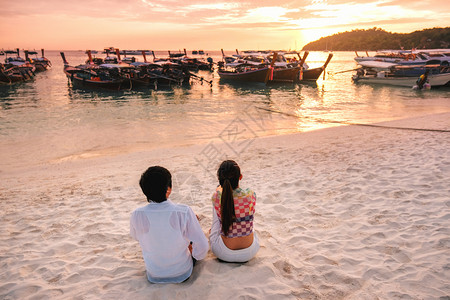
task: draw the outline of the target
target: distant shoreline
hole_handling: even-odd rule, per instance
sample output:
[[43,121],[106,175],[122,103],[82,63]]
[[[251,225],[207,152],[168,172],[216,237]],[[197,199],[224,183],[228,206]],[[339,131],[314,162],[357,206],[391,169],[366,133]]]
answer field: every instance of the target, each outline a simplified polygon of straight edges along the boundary
[[405,34],[388,32],[380,28],[375,27],[367,30],[361,29],[357,29],[336,34],[321,38],[304,46],[301,50],[318,51],[376,51],[386,49],[398,50],[407,49],[443,49],[450,48],[450,27],[426,29]]

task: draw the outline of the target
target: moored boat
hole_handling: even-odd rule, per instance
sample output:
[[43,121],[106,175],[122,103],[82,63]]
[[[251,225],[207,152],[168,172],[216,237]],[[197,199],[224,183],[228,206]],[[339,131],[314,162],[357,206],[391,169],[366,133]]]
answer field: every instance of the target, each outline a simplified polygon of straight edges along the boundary
[[[361,76],[356,75],[352,78],[354,82],[361,83],[378,84],[394,86],[408,87],[413,88],[417,83],[417,77],[403,77],[399,76],[395,77],[390,77],[373,75],[369,75]],[[431,87],[438,87],[448,85],[450,82],[450,73],[442,73],[440,74],[436,74],[428,75],[428,82]]]
[[294,67],[282,68],[275,68],[273,71],[273,77],[272,82],[298,82],[301,80],[301,76],[302,68],[298,66]]
[[162,65],[158,64],[142,62],[137,62],[130,64],[136,67],[136,69],[130,76],[134,87],[152,87],[157,88],[160,86],[170,87],[171,86],[180,86],[184,84],[189,84],[190,74],[186,74],[179,66],[175,67],[171,66],[167,64]]
[[[35,66],[19,56],[20,52],[17,47],[16,51],[9,50],[5,51],[6,56],[4,64],[0,64],[0,83],[5,84],[10,84],[14,83],[27,81],[33,79],[35,74],[36,67]],[[15,56],[8,56],[12,54],[15,54]]]
[[[120,54],[125,55],[141,55],[142,51],[144,51],[147,55],[151,54],[151,51],[149,50],[120,50]],[[116,49],[116,47],[106,47],[102,52],[103,54],[114,53],[115,53]],[[92,50],[92,53],[97,53],[97,51]]]
[[[5,64],[12,63],[17,65],[21,65],[22,64],[27,63],[27,62],[24,58],[20,57],[20,51],[18,47],[15,51],[13,50],[9,50],[5,51],[6,56],[5,59]],[[11,56],[12,55],[14,56]]]
[[[293,62],[286,62],[286,58],[280,61],[275,63],[274,68],[273,77],[272,81],[277,82],[291,82],[312,81],[316,81],[325,70],[334,55],[331,52],[328,57],[323,66],[315,68],[311,68],[305,63],[309,52],[305,52],[303,57],[299,61]],[[271,55],[268,56],[269,61],[271,61]]]
[[[50,60],[45,57],[44,54],[44,49],[41,49],[41,53],[42,55],[41,57],[37,57],[37,52],[35,51],[29,51],[25,50],[25,56],[27,61],[28,61],[35,66],[36,70],[36,72],[42,72],[47,70],[51,68],[52,65]],[[29,55],[35,55],[36,57],[34,58],[30,58]]]
[[377,51],[375,55],[371,56],[366,52],[366,56],[359,56],[358,52],[355,51],[356,57],[353,59],[358,63],[371,61],[375,61],[393,63],[403,65],[418,65],[425,64],[431,60],[436,60],[445,65],[449,65],[450,61],[450,49],[414,49],[412,50],[387,50]]
[[213,69],[213,59],[210,57],[206,58],[202,57],[188,57],[186,49],[183,49],[183,53],[172,53],[168,50],[169,56],[168,58],[156,58],[154,52],[152,52],[153,56],[153,62],[157,63],[164,62],[168,62],[176,64],[181,66],[191,71],[205,70],[212,71]]
[[390,73],[394,76],[413,77],[417,77],[423,74],[428,70],[431,75],[450,72],[450,68],[447,64],[443,64],[443,63],[439,61],[432,60],[423,65],[395,65],[390,68]]
[[98,66],[92,63],[84,65],[75,66],[70,66],[65,57],[64,52],[60,53],[64,63],[64,71],[73,88],[90,89],[96,89],[119,90],[128,88],[131,86],[130,79],[126,77],[122,74],[120,69],[113,65],[107,64],[103,64]]
[[13,62],[4,64],[0,63],[0,84],[10,84],[27,81],[33,79],[34,75],[34,66],[28,63],[21,63]]
[[[308,67],[305,63],[306,57],[308,56],[308,52],[306,52],[303,58],[300,59],[300,61],[294,60],[294,61],[286,59],[283,55],[278,54],[274,63],[273,75],[270,82],[298,82],[302,80],[302,76],[303,66]],[[273,59],[273,55],[266,55],[267,61],[272,62]]]
[[[301,57],[299,53],[294,51],[295,52],[288,52],[276,53],[278,54],[273,66],[273,77],[271,77],[271,81],[276,82],[291,82],[312,81],[316,81],[325,70],[333,55],[331,52],[323,66],[316,68],[310,68],[306,62],[306,58],[310,52],[305,52],[303,58]],[[244,64],[259,66],[266,64],[267,65],[272,62],[272,51],[244,51],[242,55],[236,50],[237,55],[229,56],[225,56],[222,48],[222,54],[225,67],[235,67]],[[287,55],[296,55],[290,58]],[[298,60],[295,56],[298,56]]]
[[328,56],[328,57],[323,66],[316,68],[310,68],[306,70],[303,70],[302,79],[302,80],[307,81],[316,81],[321,75],[323,73],[325,78],[325,70],[327,66],[331,60],[333,56],[333,55],[331,52]]
[[249,64],[244,63],[236,66],[234,70],[230,70],[220,69],[217,72],[221,79],[228,80],[246,82],[257,82],[266,84],[269,80],[269,76],[273,68],[264,65],[263,67],[259,68]]
[[412,87],[417,81],[418,76],[425,77],[425,81],[428,80],[427,86],[436,87],[448,85],[450,78],[450,67],[441,61],[437,60],[430,60],[427,64],[411,65],[400,64],[383,61],[361,61],[358,63],[361,67],[356,70],[356,74],[351,78],[355,82],[362,82],[380,84],[399,86],[407,86]]
[[278,53],[274,53],[272,62],[269,66],[265,63],[259,64],[259,65],[248,63],[243,63],[226,67],[224,63],[222,62],[219,63],[219,68],[217,72],[221,79],[226,80],[236,81],[243,82],[255,82],[267,84],[268,81],[273,79],[273,66],[276,60],[277,54]]

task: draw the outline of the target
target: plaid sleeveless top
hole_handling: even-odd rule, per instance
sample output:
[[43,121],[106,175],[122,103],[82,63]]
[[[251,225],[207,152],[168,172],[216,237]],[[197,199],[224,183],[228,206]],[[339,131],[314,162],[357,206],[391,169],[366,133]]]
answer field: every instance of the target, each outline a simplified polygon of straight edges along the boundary
[[[236,237],[247,236],[253,232],[253,222],[255,210],[256,198],[256,194],[250,189],[244,189],[238,188],[233,190],[233,194],[235,211],[236,218],[232,224],[231,229],[226,236],[230,238]],[[219,220],[221,220],[221,212],[220,208],[221,204],[221,197],[222,193],[219,189],[215,191],[212,197],[212,201],[216,212],[218,216]],[[220,233],[225,236],[223,232]]]

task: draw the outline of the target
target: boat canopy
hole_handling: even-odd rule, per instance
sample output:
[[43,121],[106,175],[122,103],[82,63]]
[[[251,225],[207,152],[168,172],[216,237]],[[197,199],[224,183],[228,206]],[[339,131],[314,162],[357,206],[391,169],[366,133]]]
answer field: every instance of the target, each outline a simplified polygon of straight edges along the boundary
[[131,65],[137,67],[142,66],[146,66],[150,65],[150,63],[140,62],[134,62],[129,65]]
[[124,68],[133,68],[133,66],[128,64],[101,64],[100,67],[112,69],[117,68],[117,69]]
[[244,63],[238,63],[234,65],[231,66],[236,68],[243,67],[251,67],[256,68],[254,67],[260,68],[268,66],[268,64],[263,64],[265,63],[259,64],[246,63],[248,62]]
[[393,63],[381,61],[375,61],[371,60],[369,61],[362,61],[358,62],[358,64],[364,67],[371,68],[384,69],[388,69],[394,66],[395,66],[399,65],[397,63]]
[[10,64],[16,66],[20,66],[28,64],[26,63],[28,62],[20,61],[8,61],[7,64]]

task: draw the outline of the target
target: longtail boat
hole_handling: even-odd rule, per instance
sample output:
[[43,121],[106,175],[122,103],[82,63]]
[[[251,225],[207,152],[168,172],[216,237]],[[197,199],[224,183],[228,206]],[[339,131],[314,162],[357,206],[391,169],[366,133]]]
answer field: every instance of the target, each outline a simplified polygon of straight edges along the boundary
[[219,64],[219,68],[218,73],[221,79],[228,80],[244,82],[257,82],[267,84],[267,82],[273,78],[273,65],[276,60],[277,53],[274,53],[274,58],[270,66],[268,66],[265,64],[257,65],[246,63],[238,64],[231,70],[225,69],[223,64]]
[[317,68],[313,68],[305,70],[302,71],[302,79],[300,80],[309,81],[315,81],[321,76],[322,72],[325,80],[325,70],[327,66],[331,60],[334,54],[330,53],[326,61],[323,66]]
[[[34,65],[36,69],[36,72],[42,72],[51,68],[52,65],[49,59],[47,59],[44,55],[44,49],[41,49],[42,56],[41,57],[37,57],[37,52],[35,51],[30,51],[24,50],[26,62],[27,61]],[[32,54],[36,55],[36,57],[32,59],[28,56],[30,55],[34,55]]]
[[22,82],[30,80],[34,78],[34,66],[28,63],[19,64],[15,63],[11,63],[3,64],[0,63],[0,84],[11,84],[19,82]]
[[[301,80],[301,76],[304,64],[307,56],[308,56],[308,52],[306,52],[302,59],[301,58],[299,63],[288,63],[283,66],[279,66],[275,65],[273,73],[273,77],[272,81],[275,82],[298,82]],[[269,56],[269,59],[272,60],[272,56]]]
[[[9,50],[5,51],[6,56],[4,65],[0,63],[0,84],[10,84],[27,81],[33,79],[34,77],[35,66],[31,64],[24,59],[19,56],[19,49],[16,49],[16,51]],[[12,57],[8,57],[8,54],[15,54],[18,56]]]
[[142,51],[144,62],[139,62],[137,61],[130,64],[136,68],[131,71],[129,75],[134,87],[144,86],[147,87],[154,87],[155,89],[159,86],[173,86],[177,85],[179,86],[189,84],[191,76],[195,77],[186,67],[169,61],[162,61],[151,63],[147,62],[146,52]]
[[167,69],[161,65],[144,62],[135,62],[130,65],[136,67],[134,71],[130,73],[130,78],[132,82],[132,87],[143,87],[158,88],[158,86],[180,86],[183,84],[184,78],[179,76],[177,77],[167,73]]
[[125,89],[130,87],[130,79],[121,74],[120,68],[116,68],[114,65],[108,64],[104,64],[97,66],[92,63],[84,65],[75,66],[70,66],[65,57],[64,53],[60,52],[62,58],[64,63],[64,72],[71,83],[73,88],[90,89],[97,89],[118,90]]
[[228,80],[248,82],[258,82],[266,84],[268,82],[270,71],[271,73],[271,68],[266,66],[259,68],[247,63],[243,63],[236,66],[233,71],[223,69],[219,69],[218,74],[221,79]]

